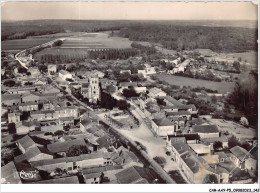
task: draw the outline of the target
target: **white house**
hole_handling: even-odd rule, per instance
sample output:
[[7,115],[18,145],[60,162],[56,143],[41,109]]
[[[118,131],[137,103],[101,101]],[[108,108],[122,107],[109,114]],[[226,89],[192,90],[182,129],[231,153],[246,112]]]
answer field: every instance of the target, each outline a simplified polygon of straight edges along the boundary
[[60,70],[59,73],[59,77],[63,80],[65,81],[67,78],[70,79],[74,78],[71,76],[73,75],[68,72],[69,71],[61,70]]

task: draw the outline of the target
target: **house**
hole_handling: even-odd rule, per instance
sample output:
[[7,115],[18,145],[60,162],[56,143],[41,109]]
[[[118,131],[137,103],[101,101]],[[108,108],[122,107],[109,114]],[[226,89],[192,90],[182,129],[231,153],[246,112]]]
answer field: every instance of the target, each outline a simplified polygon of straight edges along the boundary
[[111,160],[118,165],[122,165],[133,164],[137,165],[139,162],[139,160],[137,156],[132,152],[122,146],[120,146],[116,151],[117,153],[112,156],[111,159]]
[[30,111],[34,111],[38,110],[39,106],[38,108],[38,102],[32,101],[28,102],[20,103],[18,105],[19,110],[23,112],[26,111],[26,112]]
[[32,111],[30,114],[31,120],[42,121],[52,120],[57,119],[56,115],[54,110],[43,110],[41,111]]
[[99,81],[101,85],[102,90],[103,89],[104,89],[108,88],[106,87],[112,85],[116,86],[117,85],[117,81],[116,80],[112,80],[105,78],[100,78]]
[[168,135],[167,137],[167,141],[170,145],[171,143],[171,141],[180,141],[180,140],[188,144],[196,144],[198,143],[200,139],[198,134],[179,134],[175,133],[174,135]]
[[123,92],[123,89],[127,89],[131,87],[137,87],[137,83],[135,82],[120,82],[119,87]]
[[185,118],[185,120],[191,120],[191,113],[188,111],[179,111],[177,112],[167,112],[165,113],[168,118],[176,117],[179,118]]
[[18,147],[21,151],[23,153],[24,153],[30,149],[38,146],[39,145],[35,143],[32,139],[32,138],[27,135],[17,141],[17,143],[16,143]]
[[54,111],[55,111],[55,117],[58,118],[67,117],[71,117],[78,118],[79,116],[79,111],[78,107],[74,106],[68,106],[66,107],[56,107]]
[[217,178],[219,182],[219,176],[216,171],[213,170],[206,161],[196,155],[195,153],[187,144],[180,141],[174,142],[176,141],[171,141],[171,150],[172,156],[175,161],[177,165],[182,171],[183,173],[191,183],[197,184],[201,184],[205,178],[208,174],[214,174],[218,177]]
[[31,102],[38,102],[40,98],[39,95],[38,95],[34,92],[29,92],[31,93],[24,94],[22,97],[22,103]]
[[42,106],[43,110],[54,110],[54,104],[52,102],[54,101],[47,101],[49,100],[45,101],[41,104],[43,104],[43,108]]
[[56,65],[48,65],[47,69],[48,67],[48,73],[49,75],[53,75],[56,74],[57,70],[57,69]]
[[73,126],[74,124],[74,119],[76,118],[72,117],[62,117],[60,118],[59,119],[59,124],[65,126]]
[[216,152],[213,154],[218,155],[219,161],[218,159],[218,163],[224,162],[228,159],[228,155],[227,157],[226,153],[222,152]]
[[113,165],[113,163],[110,159],[113,153],[114,152],[107,152],[105,153],[101,152],[97,152],[95,153],[87,154],[83,154],[79,156],[71,157],[66,157],[54,159],[44,160],[35,161],[30,163],[32,166],[40,170],[45,170],[51,172],[55,170],[56,168],[60,168],[69,172],[72,172],[80,170],[85,168],[100,167],[109,165]]
[[154,87],[150,89],[149,90],[148,96],[151,98],[155,98],[161,96],[166,96],[167,94],[163,91],[160,89],[156,87]]
[[194,125],[193,127],[192,125],[191,133],[199,133],[197,134],[201,137],[199,138],[218,138],[219,136],[219,131],[216,125]]
[[1,184],[22,184],[22,183],[17,170],[15,165],[13,161],[10,162],[2,167],[1,168]]
[[37,67],[34,67],[30,68],[26,71],[29,72],[30,72],[32,77],[36,77],[40,76],[41,73],[40,72],[38,68]]
[[33,184],[79,184],[79,180],[77,176],[71,176],[67,177],[57,178],[47,180],[37,181],[38,182],[33,182]]
[[120,74],[122,74],[127,73],[131,75],[131,70],[120,70]]
[[101,182],[102,177],[101,173],[97,172],[99,173],[95,173],[87,174],[83,175],[84,180],[86,184],[100,184]]
[[153,129],[158,136],[165,137],[168,135],[172,135],[173,134],[177,131],[178,127],[178,125],[171,120],[167,118],[163,118],[161,119],[152,119],[151,124],[152,129]]
[[145,168],[137,166],[133,166],[131,167],[126,169],[116,174],[115,175],[119,184],[154,184],[157,179],[157,177],[155,173],[152,169],[148,168]]
[[20,155],[15,157],[14,159],[16,163],[22,162],[25,161],[31,162],[32,161],[36,161],[48,159],[53,159],[53,155],[46,149],[43,147],[33,147],[31,148],[23,154]]
[[236,146],[230,149],[231,155],[231,159],[236,166],[243,170],[245,169],[248,170],[256,170],[257,168],[257,161],[255,157],[249,152],[243,148],[239,146]]
[[21,121],[19,122],[18,122],[15,124],[16,128],[16,133],[19,134],[25,134],[31,132],[29,131],[34,131],[38,129],[40,129],[41,126],[40,125],[38,121]]
[[221,137],[213,138],[203,138],[202,141],[204,144],[209,144],[211,146],[211,150],[214,150],[213,146],[215,142],[219,141],[220,142],[222,143],[222,149],[224,148],[228,148],[228,138],[224,136],[219,136]]
[[2,105],[11,106],[17,105],[17,104],[21,102],[21,95],[19,94],[2,94],[1,97]]
[[14,87],[8,89],[7,92],[11,94],[24,94],[32,92],[38,89],[38,87],[36,86],[21,86],[23,87],[18,87],[14,88]]
[[20,112],[14,112],[12,113],[8,113],[8,122],[11,123],[15,123],[20,122],[20,114],[21,116]]
[[82,146],[86,146],[86,143],[84,139],[73,139],[75,140],[70,140],[63,142],[58,142],[50,144],[47,145],[47,149],[52,153],[57,153],[61,155],[66,155],[66,154],[70,147],[77,145],[77,146],[82,145]]
[[138,70],[138,74],[142,74],[144,77],[145,78],[150,75],[155,74],[156,74],[156,72],[155,68],[156,67],[146,66],[144,70]]
[[59,130],[63,130],[63,126],[61,125],[47,125],[45,126],[41,126],[41,131],[47,132],[51,132],[54,133],[54,132]]
[[58,74],[58,75],[61,79],[65,81],[67,79],[73,79],[72,74],[71,75],[68,71],[62,70],[60,70]]
[[47,84],[47,85],[42,86],[40,90],[39,89],[40,92],[45,94],[50,93],[48,94],[52,93],[55,93],[56,94],[60,93],[60,90],[59,89],[54,87],[51,85]]
[[45,78],[41,78],[37,79],[34,83],[34,85],[46,85],[47,83],[47,79]]
[[83,118],[85,119],[81,120],[80,125],[80,129],[84,134],[86,131],[86,130],[92,127],[97,127],[99,124],[98,120],[94,120],[87,117],[88,118]]
[[211,153],[210,145],[198,144],[188,144],[191,148],[198,156],[202,156],[207,155]]

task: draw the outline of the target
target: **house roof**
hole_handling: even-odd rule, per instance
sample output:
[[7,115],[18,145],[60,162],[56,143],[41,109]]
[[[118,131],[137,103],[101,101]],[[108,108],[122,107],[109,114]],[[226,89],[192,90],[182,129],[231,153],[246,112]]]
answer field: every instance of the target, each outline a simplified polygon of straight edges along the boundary
[[161,97],[157,97],[157,98],[166,100],[170,102],[171,103],[173,103],[171,104],[177,107],[183,106],[183,104],[177,100],[170,96],[159,96]]
[[101,176],[101,173],[99,172],[95,173],[86,174],[85,173],[84,178],[87,179],[97,178]]
[[79,184],[79,180],[77,176],[69,176],[71,177],[58,178],[47,180],[40,181],[34,182],[32,183],[37,184]]
[[49,152],[46,148],[40,147],[35,147],[31,148],[26,152],[25,153],[15,157],[15,162],[17,163],[22,162],[26,160],[28,161],[32,158],[33,158],[38,155],[42,153],[45,154],[52,155],[51,152]]
[[46,114],[55,113],[55,111],[53,110],[43,110],[41,111],[33,111],[32,110],[31,115],[42,114]]
[[108,148],[115,140],[107,134],[106,134],[102,136],[97,139],[96,141],[99,145],[100,148],[104,148],[102,147]]
[[70,140],[63,142],[57,142],[52,144],[48,144],[47,147],[48,150],[53,153],[64,152],[68,151],[69,148],[74,145],[82,145],[86,146],[85,140],[83,139],[76,139],[74,140]]
[[60,70],[59,72],[60,74],[64,75],[71,74],[69,72],[64,70]]
[[1,97],[2,101],[16,100],[20,100],[21,99],[21,95],[19,94],[2,94]]
[[36,144],[31,138],[32,137],[30,137],[27,135],[22,138],[18,140],[18,142],[25,150],[32,146]]
[[135,82],[122,82],[118,85],[122,87],[127,87],[132,86],[133,87],[137,87],[137,83]]
[[213,143],[217,141],[224,142],[228,142],[228,138],[223,136],[219,137],[215,138],[217,137],[211,138],[207,138],[201,140],[204,142]]
[[160,89],[156,87],[152,87],[154,88],[149,89],[149,92],[153,94],[154,95],[158,94],[158,93],[162,92],[166,94],[165,92]]
[[216,125],[194,125],[193,127],[192,125],[193,131],[193,132],[198,133],[215,133],[219,132],[219,131]]
[[168,139],[174,138],[178,137],[176,138],[181,137],[185,137],[185,138],[187,141],[192,140],[200,140],[200,138],[198,134],[196,133],[194,134],[191,133],[187,134],[180,134],[172,135],[168,135]]
[[242,161],[249,158],[249,157],[255,159],[253,155],[243,148],[239,146],[236,146],[230,149],[230,151],[231,153],[241,161]]
[[198,154],[209,154],[210,152],[210,146],[209,146],[202,144],[188,144],[194,151],[195,152]]
[[111,158],[113,161],[119,165],[121,165],[123,161],[125,165],[126,164],[127,164],[131,162],[138,162],[139,160],[136,155],[132,152],[128,150],[122,146],[120,146],[117,150],[118,153],[114,154]]
[[38,121],[34,120],[35,121],[22,121],[22,125],[26,127],[32,127],[30,126],[40,127],[40,123]]
[[150,169],[149,168],[145,168],[137,166],[133,166],[120,172],[114,175],[116,176],[119,183],[122,184],[133,184],[137,183],[141,181],[143,181],[143,179],[147,180],[149,183],[153,183],[153,182],[156,178],[156,176],[154,172]]
[[23,106],[34,105],[38,105],[38,103],[34,101],[27,101],[29,102],[19,103],[19,106]]
[[174,121],[171,120],[167,118],[163,118],[161,119],[153,119],[153,121],[157,124],[155,125],[162,126],[173,126],[174,125]]
[[20,184],[22,183],[17,171],[17,170],[13,161],[10,162],[2,167],[1,168],[1,179],[5,178],[5,183],[16,184]]
[[93,159],[99,158],[110,159],[114,153],[112,152],[94,152],[96,153],[87,154],[83,154],[79,156],[71,157],[65,157],[54,159],[47,159],[43,160],[35,161],[30,162],[30,164],[34,167],[47,165],[51,165],[61,163],[73,162],[78,161]]
[[98,173],[107,171],[116,170],[122,169],[124,168],[120,165],[108,165],[106,166],[97,167],[87,168],[83,169],[82,172],[83,176],[85,174],[97,173],[98,171]]
[[166,112],[166,115],[169,116],[181,116],[186,115],[190,115],[192,114],[188,111],[179,111],[177,112]]

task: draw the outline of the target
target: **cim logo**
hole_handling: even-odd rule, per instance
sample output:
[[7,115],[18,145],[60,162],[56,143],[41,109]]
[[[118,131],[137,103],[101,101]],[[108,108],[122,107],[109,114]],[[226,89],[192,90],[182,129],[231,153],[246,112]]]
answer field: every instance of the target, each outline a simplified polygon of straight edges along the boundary
[[36,174],[37,176],[37,171],[36,170],[34,171],[27,171],[21,170],[19,174],[21,179],[25,179],[25,180],[29,179],[33,179],[37,178]]

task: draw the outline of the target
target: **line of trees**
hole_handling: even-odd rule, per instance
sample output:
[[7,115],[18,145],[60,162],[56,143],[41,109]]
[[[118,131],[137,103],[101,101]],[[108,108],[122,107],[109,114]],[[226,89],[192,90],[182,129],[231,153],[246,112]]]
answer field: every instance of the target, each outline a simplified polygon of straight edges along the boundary
[[130,57],[132,57],[138,54],[138,50],[136,49],[130,48],[126,48],[128,49],[117,49],[99,50],[92,50],[88,52],[88,55],[90,59],[98,59],[96,58],[103,59],[111,60],[120,59],[126,59]]

